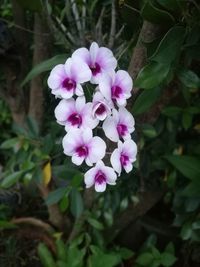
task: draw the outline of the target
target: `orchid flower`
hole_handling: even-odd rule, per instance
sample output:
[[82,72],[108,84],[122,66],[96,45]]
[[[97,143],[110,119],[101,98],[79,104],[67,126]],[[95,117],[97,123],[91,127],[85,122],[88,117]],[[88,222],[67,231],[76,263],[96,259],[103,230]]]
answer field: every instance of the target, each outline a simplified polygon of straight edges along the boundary
[[120,175],[123,168],[128,174],[132,169],[133,167],[133,162],[136,161],[137,147],[134,141],[130,139],[131,140],[126,140],[123,144],[120,140],[118,143],[118,148],[116,148],[113,152],[111,156],[111,164],[114,170]]
[[108,74],[104,74],[101,78],[99,82],[99,87],[100,91],[106,99],[111,100],[119,106],[125,106],[127,102],[126,100],[131,97],[131,92],[133,85],[132,79],[128,73],[128,72],[122,70],[118,70],[116,73],[112,72]]
[[65,126],[65,130],[68,131],[73,127],[78,128],[87,128],[87,127],[92,129],[96,127],[98,123],[98,120],[93,118],[92,113],[92,103],[86,103],[85,96],[80,96],[82,97],[78,97],[75,101],[73,98],[69,99],[64,99],[60,101],[55,110],[55,116],[57,120],[58,123]]
[[105,134],[111,141],[116,142],[121,138],[125,139],[123,140],[129,139],[131,138],[131,134],[134,130],[135,129],[134,127],[135,123],[134,119],[132,115],[126,108],[122,107],[120,107],[118,112],[116,109],[113,109],[113,115],[106,118],[106,119],[104,122],[102,127],[105,133]]
[[71,98],[74,94],[80,96],[84,94],[81,84],[90,80],[91,78],[91,71],[86,64],[77,58],[76,60],[70,58],[64,63],[66,64],[60,64],[54,67],[51,72],[47,82],[49,87],[52,89],[52,94],[55,94],[54,95],[62,98],[67,99]]
[[96,192],[102,192],[106,190],[106,186],[107,184],[114,185],[116,184],[117,175],[116,174],[112,168],[110,167],[105,166],[103,162],[101,161],[102,160],[98,161],[96,165],[85,173],[84,177],[85,185],[86,183],[86,188],[89,188],[93,186],[94,184]]
[[105,120],[105,119],[111,112],[112,103],[109,103],[98,90],[94,95],[93,98],[92,114],[94,118],[96,118],[101,121]]
[[84,160],[88,166],[92,166],[93,163],[95,163],[101,159],[105,156],[106,145],[104,141],[99,137],[97,136],[93,137],[92,131],[89,127],[83,130],[76,128],[78,129],[72,129],[67,133],[63,139],[63,143],[64,153],[65,154],[69,156],[72,156],[72,162],[77,165],[81,165],[82,164]]
[[111,50],[105,47],[99,47],[97,43],[93,42],[90,47],[89,50],[85,48],[80,48],[75,51],[72,55],[72,58],[79,59],[83,60],[89,67],[92,73],[92,76],[90,81],[94,84],[98,84],[100,78],[104,72],[110,72],[110,71],[115,69],[117,65],[117,62]]

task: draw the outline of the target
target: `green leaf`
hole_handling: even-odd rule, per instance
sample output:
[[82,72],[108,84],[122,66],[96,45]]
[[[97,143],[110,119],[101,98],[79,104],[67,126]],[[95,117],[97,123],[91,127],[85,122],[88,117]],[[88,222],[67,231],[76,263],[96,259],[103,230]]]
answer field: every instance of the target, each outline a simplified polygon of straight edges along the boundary
[[10,229],[17,228],[17,225],[14,224],[10,222],[4,220],[0,220],[0,230],[3,229]]
[[191,127],[192,123],[192,115],[191,114],[187,112],[183,112],[182,117],[182,124],[185,130],[189,129]]
[[77,189],[73,188],[73,189],[70,196],[71,196],[71,211],[74,216],[74,217],[79,218],[83,211],[83,201],[82,197],[80,193]]
[[6,188],[8,188],[15,184],[19,179],[20,178],[21,178],[24,173],[24,171],[17,171],[5,177],[1,183],[1,187]]
[[124,259],[126,260],[130,258],[134,255],[134,252],[131,250],[126,248],[121,247],[123,248],[120,248],[119,252],[123,260]]
[[181,50],[180,49],[185,37],[185,27],[179,26],[174,26],[169,30],[161,41],[158,47],[155,52],[150,59],[159,63],[167,64],[167,65],[172,63],[177,57],[179,54]]
[[171,242],[169,243],[168,243],[165,249],[165,252],[167,252],[171,254],[174,254],[175,252],[175,248],[173,243]]
[[146,1],[141,11],[141,16],[146,20],[156,24],[160,24],[169,25],[169,26],[174,24],[175,21],[172,15],[166,11],[163,10],[155,6],[152,2],[153,1]]
[[8,149],[12,148],[19,143],[19,138],[17,137],[13,138],[7,140],[2,143],[1,144],[0,148],[3,149]]
[[163,254],[162,252],[161,258],[161,262],[163,266],[167,267],[171,266],[175,263],[177,259],[176,258],[173,254],[165,252]]
[[144,112],[150,108],[156,101],[159,98],[161,91],[160,87],[155,87],[157,88],[153,88],[150,90],[144,90],[137,98],[134,104],[132,109],[132,113],[135,115],[138,115]]
[[148,252],[146,252],[141,254],[137,257],[136,262],[136,263],[140,264],[142,266],[150,266],[151,262],[152,264],[153,259],[154,259],[152,254]]
[[193,230],[192,229],[192,223],[190,222],[186,222],[183,226],[181,230],[181,233],[180,234],[183,240],[187,240],[191,238]]
[[193,181],[186,186],[181,193],[181,195],[188,197],[200,197],[200,181],[196,180]]
[[39,128],[37,123],[35,119],[30,116],[28,116],[26,120],[28,128],[28,129],[30,133],[33,138],[38,137],[39,133]]
[[83,174],[82,173],[79,173],[75,174],[73,178],[71,183],[73,187],[77,187],[78,188],[83,181]]
[[170,66],[165,64],[155,62],[151,62],[141,69],[135,81],[135,86],[140,88],[149,89],[153,88],[159,85],[167,76],[169,72],[170,68]]
[[184,156],[173,155],[169,156],[165,156],[165,160],[166,159],[177,169],[186,177],[193,180],[198,180],[200,177],[200,167],[199,169],[200,164],[200,160],[196,157],[188,156]]
[[48,206],[51,205],[58,203],[63,197],[65,195],[68,193],[69,193],[70,189],[65,187],[61,187],[63,188],[59,188],[54,191],[50,192],[47,197],[45,201]]
[[97,219],[92,218],[88,218],[87,220],[90,225],[99,230],[103,230],[104,228],[103,224],[96,220]]
[[96,250],[96,253],[92,255],[89,259],[90,265],[88,266],[95,267],[113,267],[118,265],[121,261],[121,259],[118,254],[114,253],[106,254],[102,251],[100,250]]
[[173,11],[175,11],[179,9],[179,3],[178,5],[177,0],[157,0],[158,3],[162,6],[168,10]]
[[181,70],[177,73],[178,75],[179,80],[181,81],[183,85],[189,88],[199,88],[200,86],[200,79],[196,73],[190,70],[183,69]]
[[142,127],[142,131],[144,135],[150,138],[153,138],[157,136],[157,133],[155,129],[152,125],[146,124],[145,123]]
[[48,249],[46,245],[42,243],[40,243],[38,247],[38,254],[41,261],[44,267],[56,267],[56,264],[51,253]]
[[66,246],[62,240],[61,239],[57,239],[56,241],[56,245],[57,255],[58,259],[62,261],[67,262],[67,251]]
[[165,108],[160,112],[166,116],[173,117],[178,115],[182,112],[182,108],[174,106],[169,106],[171,107],[167,107]]
[[17,0],[17,1],[21,6],[22,7],[25,9],[27,9],[31,11],[38,12],[40,12],[42,9],[42,1],[40,0],[29,1],[25,0]]
[[25,78],[22,82],[21,84],[22,88],[24,85],[35,77],[43,72],[51,70],[54,66],[58,64],[63,64],[66,60],[67,56],[66,54],[62,54],[53,57],[47,60],[40,63],[34,67],[32,69]]

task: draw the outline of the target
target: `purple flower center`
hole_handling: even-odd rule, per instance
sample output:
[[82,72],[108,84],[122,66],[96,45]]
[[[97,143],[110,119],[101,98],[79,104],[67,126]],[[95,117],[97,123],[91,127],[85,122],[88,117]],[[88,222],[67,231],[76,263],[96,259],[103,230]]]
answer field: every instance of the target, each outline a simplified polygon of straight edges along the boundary
[[127,132],[128,130],[126,125],[122,124],[118,124],[117,126],[117,130],[120,137],[124,136]]
[[100,170],[96,173],[95,178],[95,183],[101,184],[105,182],[106,182],[106,178],[105,174],[101,171]]
[[99,115],[103,114],[106,110],[105,106],[102,104],[100,104],[98,108],[97,108],[95,112],[98,116]]
[[91,73],[95,76],[99,73],[101,72],[101,68],[99,64],[98,63],[94,63],[94,64],[89,66],[91,71],[93,72]]
[[121,154],[120,159],[121,164],[122,166],[126,166],[129,161],[129,157],[127,155],[123,154]]
[[75,126],[74,125],[80,126],[82,123],[82,118],[78,113],[74,113],[70,115],[67,120],[71,123],[71,125]]
[[65,78],[67,79],[64,79],[62,83],[62,87],[68,91],[74,90],[76,87],[76,82],[73,80],[69,78]]
[[119,98],[122,93],[122,91],[121,87],[117,86],[113,86],[111,89],[112,99],[116,99]]
[[76,148],[76,153],[77,153],[79,157],[84,157],[82,156],[86,157],[88,154],[88,147],[84,145],[81,146]]

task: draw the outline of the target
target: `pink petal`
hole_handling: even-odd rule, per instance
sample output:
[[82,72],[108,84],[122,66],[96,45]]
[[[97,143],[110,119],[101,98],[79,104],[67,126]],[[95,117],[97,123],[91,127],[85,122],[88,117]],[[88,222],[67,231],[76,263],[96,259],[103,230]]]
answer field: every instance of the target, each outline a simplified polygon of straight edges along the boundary
[[116,142],[119,140],[119,136],[116,128],[116,125],[113,118],[110,116],[109,118],[108,116],[104,122],[102,127],[107,138],[109,138],[111,141]]
[[120,154],[119,149],[115,149],[112,154],[110,159],[111,163],[112,166],[115,171],[120,175],[122,170],[120,159]]
[[106,182],[104,182],[100,184],[96,182],[95,184],[95,188],[96,192],[104,192],[106,189]]
[[101,159],[105,156],[106,146],[105,142],[100,137],[96,136],[92,138],[90,145],[89,154],[88,156],[91,162],[94,163],[95,163]]
[[61,100],[55,109],[55,116],[57,120],[58,123],[62,125],[65,125],[66,123],[66,121],[69,116],[75,109],[75,103],[74,99],[64,100],[65,99]]

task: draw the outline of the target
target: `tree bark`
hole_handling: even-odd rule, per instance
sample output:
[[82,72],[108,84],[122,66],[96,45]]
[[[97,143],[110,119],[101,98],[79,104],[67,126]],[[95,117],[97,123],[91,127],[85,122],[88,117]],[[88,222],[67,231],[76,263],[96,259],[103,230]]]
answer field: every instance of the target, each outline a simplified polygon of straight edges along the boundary
[[[33,66],[34,66],[49,58],[51,52],[52,44],[52,40],[48,25],[46,19],[38,14],[35,14],[34,25],[34,47],[33,62]],[[42,74],[32,79],[31,83],[30,96],[29,115],[33,118],[35,119],[39,126],[40,128],[42,124],[43,112],[44,114],[43,107],[43,76]]]

